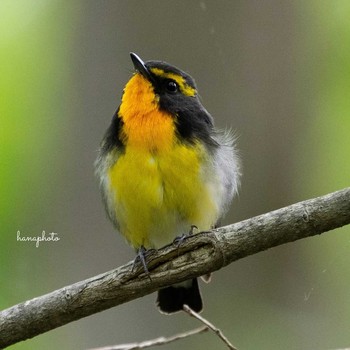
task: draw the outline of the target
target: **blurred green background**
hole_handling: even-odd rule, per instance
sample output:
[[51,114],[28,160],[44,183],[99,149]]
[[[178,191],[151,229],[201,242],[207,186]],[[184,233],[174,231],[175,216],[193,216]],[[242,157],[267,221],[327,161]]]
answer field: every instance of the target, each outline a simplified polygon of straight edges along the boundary
[[[195,77],[204,105],[212,113],[219,127],[232,127],[239,136],[238,144],[244,167],[242,187],[224,223],[237,221],[348,186],[350,182],[350,1],[201,1],[135,0],[113,1],[1,0],[0,6],[0,305],[2,309],[111,269],[133,259],[134,254],[106,219],[92,168],[99,143],[119,102],[123,87],[133,70],[128,52],[134,51],[144,59],[164,60],[180,67]],[[203,315],[218,326],[239,349],[331,349],[350,346],[350,292],[350,231],[349,227],[276,248],[239,261],[216,273],[212,283],[202,288],[205,305]],[[154,305],[155,294],[70,324],[12,347],[17,350],[38,349],[81,349],[166,336],[199,326],[195,320],[181,314],[169,317],[159,314]],[[220,349],[224,347],[214,335],[208,333],[162,347],[166,349]],[[39,236],[43,230],[57,233],[60,240],[35,247],[35,243],[16,241],[17,231],[23,236]]]

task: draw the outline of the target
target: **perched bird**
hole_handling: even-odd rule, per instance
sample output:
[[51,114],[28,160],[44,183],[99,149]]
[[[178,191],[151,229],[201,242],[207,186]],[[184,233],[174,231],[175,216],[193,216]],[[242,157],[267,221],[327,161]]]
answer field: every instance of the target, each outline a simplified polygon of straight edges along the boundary
[[[239,185],[240,168],[232,134],[228,131],[221,131],[214,128],[213,118],[201,104],[195,83],[191,76],[170,64],[160,61],[151,61],[143,62],[136,54],[130,53],[135,72],[125,86],[120,104],[102,141],[95,166],[107,214],[117,230],[122,234],[143,260],[145,250],[152,248],[157,249],[172,242],[177,237],[189,232],[191,227],[196,226],[200,231],[211,229],[225,213]],[[182,310],[184,303],[198,313],[202,308],[202,302],[196,278],[159,290],[157,303],[162,313],[171,313]]]

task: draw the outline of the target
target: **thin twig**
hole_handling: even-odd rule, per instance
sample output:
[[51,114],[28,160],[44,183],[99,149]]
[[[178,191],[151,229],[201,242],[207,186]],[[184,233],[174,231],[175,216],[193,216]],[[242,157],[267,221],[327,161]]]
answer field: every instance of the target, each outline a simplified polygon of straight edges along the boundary
[[194,335],[208,331],[210,329],[206,326],[202,327],[168,337],[160,337],[152,340],[148,340],[137,343],[131,343],[127,344],[115,345],[103,347],[91,349],[89,350],[136,350],[148,348],[154,346],[168,344],[177,340],[185,338]]
[[205,325],[210,329],[226,344],[229,349],[234,350],[239,350],[234,346],[232,345],[226,337],[221,330],[216,327],[211,323],[200,315],[194,311],[187,305],[183,305],[183,310],[188,314],[193,317],[197,319]]

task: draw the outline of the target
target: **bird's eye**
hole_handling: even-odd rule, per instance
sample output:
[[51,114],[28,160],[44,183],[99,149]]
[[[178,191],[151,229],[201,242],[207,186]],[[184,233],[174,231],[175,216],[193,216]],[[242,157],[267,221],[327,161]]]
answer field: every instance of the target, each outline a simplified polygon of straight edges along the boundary
[[178,84],[172,80],[170,80],[166,82],[166,88],[168,92],[172,93],[176,93],[178,90]]

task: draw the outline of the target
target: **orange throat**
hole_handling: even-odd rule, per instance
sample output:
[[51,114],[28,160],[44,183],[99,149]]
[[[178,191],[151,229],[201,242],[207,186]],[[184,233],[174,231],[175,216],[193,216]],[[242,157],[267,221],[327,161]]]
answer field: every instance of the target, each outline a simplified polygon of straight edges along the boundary
[[134,147],[150,151],[155,151],[160,152],[167,149],[173,145],[175,137],[175,126],[173,117],[169,114],[159,109],[158,101],[158,97],[155,93],[151,83],[140,74],[136,73],[129,81],[125,87],[119,111],[119,115],[122,119],[124,123],[121,136],[129,147]]

